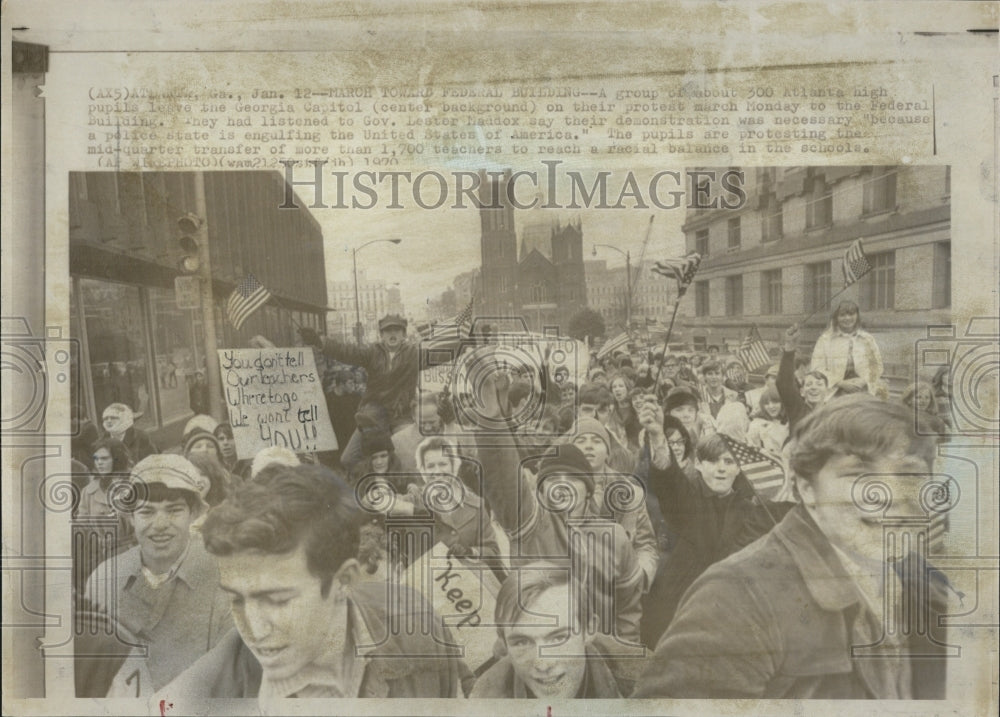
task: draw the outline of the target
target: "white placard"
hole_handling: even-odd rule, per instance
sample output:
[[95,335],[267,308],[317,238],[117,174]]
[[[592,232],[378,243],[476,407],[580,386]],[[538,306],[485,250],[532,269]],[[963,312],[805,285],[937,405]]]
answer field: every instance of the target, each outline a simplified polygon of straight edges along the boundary
[[286,447],[296,452],[312,452],[337,449],[338,445],[330,420],[322,388],[322,382],[311,351],[297,347],[291,348],[241,349],[219,349],[221,379],[229,421],[232,425],[238,457],[251,458],[262,449],[274,446]]

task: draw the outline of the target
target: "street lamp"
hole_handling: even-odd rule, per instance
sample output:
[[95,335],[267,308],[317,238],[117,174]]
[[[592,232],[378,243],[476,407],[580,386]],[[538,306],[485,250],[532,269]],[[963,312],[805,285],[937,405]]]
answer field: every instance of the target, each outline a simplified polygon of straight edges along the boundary
[[611,249],[623,255],[626,261],[626,302],[625,306],[626,312],[626,324],[627,330],[631,331],[631,304],[632,300],[631,293],[631,275],[630,252],[621,250],[620,248],[607,244],[593,244],[592,256],[597,256],[597,248],[600,247]]
[[363,336],[363,326],[360,319],[360,308],[359,289],[357,267],[357,254],[366,247],[376,243],[385,242],[393,243],[397,245],[401,243],[402,239],[398,238],[392,238],[388,239],[374,239],[352,250],[352,255],[356,317],[355,332],[355,337],[356,341],[360,346]]

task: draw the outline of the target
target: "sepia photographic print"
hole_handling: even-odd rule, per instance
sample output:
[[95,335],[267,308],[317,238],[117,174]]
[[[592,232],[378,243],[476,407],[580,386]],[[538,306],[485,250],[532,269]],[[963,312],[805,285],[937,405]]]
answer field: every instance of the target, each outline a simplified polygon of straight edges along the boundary
[[674,3],[160,4],[105,1],[88,13],[64,2],[12,3],[4,12],[4,582],[4,712],[12,714],[863,714],[877,704],[900,715],[996,713],[998,348],[995,3],[898,3]]

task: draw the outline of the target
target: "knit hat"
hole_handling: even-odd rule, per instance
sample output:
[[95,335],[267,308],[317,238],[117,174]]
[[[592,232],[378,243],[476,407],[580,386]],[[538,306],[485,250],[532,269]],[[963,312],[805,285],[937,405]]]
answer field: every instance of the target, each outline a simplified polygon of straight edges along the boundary
[[276,446],[272,446],[260,450],[253,458],[251,464],[251,480],[256,479],[257,475],[265,468],[271,465],[279,465],[289,467],[295,467],[302,464],[295,453],[286,447]]
[[213,433],[215,429],[219,424],[217,420],[211,416],[204,414],[197,414],[190,419],[185,425],[182,435],[186,436],[196,430],[201,430],[209,433]]
[[380,452],[394,452],[394,445],[389,435],[382,431],[372,431],[374,432],[363,433],[361,441],[362,452],[364,456],[369,457]]
[[216,455],[221,459],[222,456],[221,447],[218,440],[213,433],[197,428],[183,437],[183,455],[187,456],[196,443],[203,440],[207,440],[211,442],[215,449]]
[[595,486],[592,468],[581,450],[573,444],[564,444],[553,447],[542,459],[539,465],[537,484],[540,488],[543,481],[554,474],[561,473],[567,474],[584,482],[589,493],[593,493]]
[[668,392],[665,400],[664,411],[669,414],[674,409],[686,405],[693,405],[696,409],[698,406],[698,398],[692,390],[684,386],[676,386]]
[[612,445],[609,432],[605,426],[596,419],[591,417],[584,417],[577,421],[573,435],[580,435],[590,433],[596,434],[602,439],[609,451]]
[[148,486],[155,483],[159,483],[170,489],[184,490],[195,493],[202,499],[207,495],[210,487],[209,479],[200,473],[193,464],[182,456],[175,454],[153,454],[140,461],[133,469],[131,473],[131,480],[136,483],[142,483]]

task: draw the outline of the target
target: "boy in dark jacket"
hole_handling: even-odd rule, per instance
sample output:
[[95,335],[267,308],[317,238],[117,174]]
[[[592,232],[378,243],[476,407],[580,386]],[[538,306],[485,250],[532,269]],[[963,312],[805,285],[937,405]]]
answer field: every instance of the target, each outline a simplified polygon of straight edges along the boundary
[[966,612],[944,574],[927,563],[926,543],[918,534],[927,531],[933,509],[924,504],[937,452],[937,438],[929,424],[906,407],[861,394],[831,400],[802,419],[792,437],[791,466],[801,500],[767,536],[705,571],[691,587],[632,696],[642,698],[789,699],[944,699],[946,691],[950,647],[943,615]]
[[669,624],[684,593],[694,580],[711,565],[744,547],[773,526],[766,508],[755,496],[753,489],[722,436],[718,434],[705,435],[698,441],[695,452],[698,480],[690,480],[674,458],[665,437],[662,411],[655,403],[646,403],[640,410],[640,420],[648,434],[651,453],[649,487],[656,497],[661,511],[677,541],[647,600],[647,604],[657,606],[643,616],[643,638],[651,648]]

